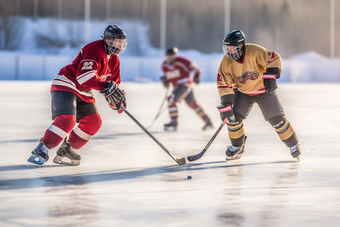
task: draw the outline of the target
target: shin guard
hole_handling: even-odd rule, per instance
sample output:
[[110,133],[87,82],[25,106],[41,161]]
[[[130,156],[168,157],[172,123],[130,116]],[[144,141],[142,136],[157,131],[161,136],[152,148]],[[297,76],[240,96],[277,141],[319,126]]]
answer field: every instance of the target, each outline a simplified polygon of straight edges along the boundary
[[76,123],[76,118],[73,114],[69,114],[65,115],[55,116],[54,121],[52,124],[46,131],[41,141],[45,144],[48,149],[51,149],[59,145],[68,134],[74,127]]
[[169,105],[169,114],[171,119],[177,119],[178,117],[178,109],[176,105],[177,104],[171,104],[173,105]]
[[242,121],[239,124],[235,125],[228,125],[228,132],[231,142],[233,146],[238,147],[242,145],[244,141],[245,133],[245,132]]
[[195,111],[200,118],[202,118],[203,121],[205,121],[209,118],[208,117],[205,113],[203,109],[198,105],[196,101],[192,101],[187,103],[191,109],[192,108]]
[[291,147],[297,144],[298,144],[298,140],[294,130],[290,123],[287,120],[284,116],[280,115],[280,116],[275,117],[268,120],[271,125],[273,126],[281,140],[287,145],[285,146]]

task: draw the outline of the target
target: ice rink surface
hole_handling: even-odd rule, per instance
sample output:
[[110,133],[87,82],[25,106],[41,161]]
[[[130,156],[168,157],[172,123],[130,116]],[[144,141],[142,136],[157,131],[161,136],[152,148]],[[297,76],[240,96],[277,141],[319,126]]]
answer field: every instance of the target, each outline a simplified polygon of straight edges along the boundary
[[[198,161],[179,166],[146,134],[125,114],[118,114],[110,109],[101,95],[95,92],[98,108],[103,120],[102,129],[78,152],[82,157],[80,166],[74,167],[62,166],[52,163],[56,149],[50,150],[50,160],[41,166],[28,163],[27,159],[51,123],[50,100],[49,90],[51,82],[2,82],[0,84],[0,217],[0,225],[5,227],[24,226],[193,226],[277,227],[300,226],[312,227],[321,226],[333,227],[340,225],[340,118],[340,84],[299,84],[287,83],[279,84],[278,92],[288,119],[296,131],[302,148],[301,163],[291,157],[288,149],[281,141],[269,123],[264,120],[258,107],[254,107],[250,115],[244,122],[247,138],[246,151],[240,160],[226,162],[224,153],[229,141],[225,126],[204,156]],[[184,103],[179,104],[179,126],[177,132],[163,132],[163,124],[169,121],[168,112],[164,112],[149,130],[172,154],[179,158],[198,153],[203,149],[220,124],[219,114],[216,108],[220,101],[214,83],[203,83],[195,86],[194,91],[199,104],[203,107],[214,123],[214,129],[202,132],[203,121]],[[126,91],[129,112],[146,127],[153,121],[166,91],[160,83],[131,83],[123,82],[120,87]]]

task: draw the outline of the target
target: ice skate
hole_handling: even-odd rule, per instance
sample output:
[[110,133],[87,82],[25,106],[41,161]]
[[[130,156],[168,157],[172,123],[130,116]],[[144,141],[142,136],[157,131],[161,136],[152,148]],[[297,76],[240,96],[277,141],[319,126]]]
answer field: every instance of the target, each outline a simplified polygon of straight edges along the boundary
[[[53,160],[54,163],[59,164],[65,165],[76,166],[80,164],[81,157],[80,156],[80,155],[75,152],[71,146],[69,142],[66,141],[66,137],[57,152],[57,153],[56,157]],[[69,162],[63,161],[62,159],[66,157],[71,161]]]
[[37,147],[32,151],[32,155],[28,158],[28,162],[41,165],[45,163],[49,158],[48,153],[48,149],[43,142],[40,141]]
[[301,145],[297,144],[291,147],[290,148],[291,154],[293,158],[297,158],[300,162],[300,157],[301,153],[300,146]]
[[243,153],[245,148],[245,144],[247,137],[245,136],[243,144],[239,147],[236,147],[232,145],[228,146],[226,152],[227,157],[226,158],[227,161],[231,160],[235,160],[240,159]]
[[206,130],[214,128],[213,127],[213,125],[209,118],[207,118],[205,122],[205,124],[202,128],[202,130]]
[[167,131],[172,129],[172,130],[176,131],[177,129],[177,119],[172,119],[170,123],[166,124],[164,124],[164,130]]

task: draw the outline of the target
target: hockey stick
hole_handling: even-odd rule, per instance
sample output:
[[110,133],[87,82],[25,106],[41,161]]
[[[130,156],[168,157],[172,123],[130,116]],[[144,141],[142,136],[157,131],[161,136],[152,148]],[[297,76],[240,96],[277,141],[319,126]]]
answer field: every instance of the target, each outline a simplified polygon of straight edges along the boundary
[[184,157],[180,159],[177,158],[168,151],[153,135],[139,122],[123,107],[120,108],[137,124],[140,128],[144,130],[144,132],[150,136],[167,154],[180,165],[182,165],[186,164],[186,162],[185,157]]
[[157,113],[151,124],[146,128],[149,129],[150,129],[153,124],[157,119],[164,111],[166,108],[162,109],[162,108],[164,104],[166,99],[167,99],[169,87],[167,87],[165,94],[165,96]]
[[225,118],[225,119],[220,125],[216,132],[215,132],[213,136],[209,141],[203,150],[199,153],[195,155],[189,156],[188,155],[187,160],[191,162],[194,161],[198,160],[199,159],[203,156],[210,146],[221,130],[226,123],[227,123],[228,119],[229,118]]

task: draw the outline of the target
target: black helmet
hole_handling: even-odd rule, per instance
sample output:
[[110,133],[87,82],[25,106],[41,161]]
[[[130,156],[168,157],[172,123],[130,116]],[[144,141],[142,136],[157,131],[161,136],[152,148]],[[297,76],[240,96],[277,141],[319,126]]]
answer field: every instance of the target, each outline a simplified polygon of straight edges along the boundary
[[225,55],[229,58],[235,60],[239,60],[242,56],[244,48],[244,43],[245,45],[246,38],[244,34],[241,30],[232,30],[232,31],[228,33],[225,37],[223,41],[223,50]]
[[[127,36],[124,30],[118,26],[116,25],[108,25],[104,31],[102,36],[103,40],[107,47],[107,53],[110,54],[120,54],[124,52],[126,48],[127,44],[126,37],[127,39]],[[115,41],[116,39],[116,43]]]
[[246,38],[244,34],[241,30],[233,30],[227,34],[224,39],[223,42],[224,45],[233,46],[235,46],[241,43],[245,44]]
[[178,52],[178,48],[177,47],[173,47],[168,49],[167,48],[165,55],[176,55]]

